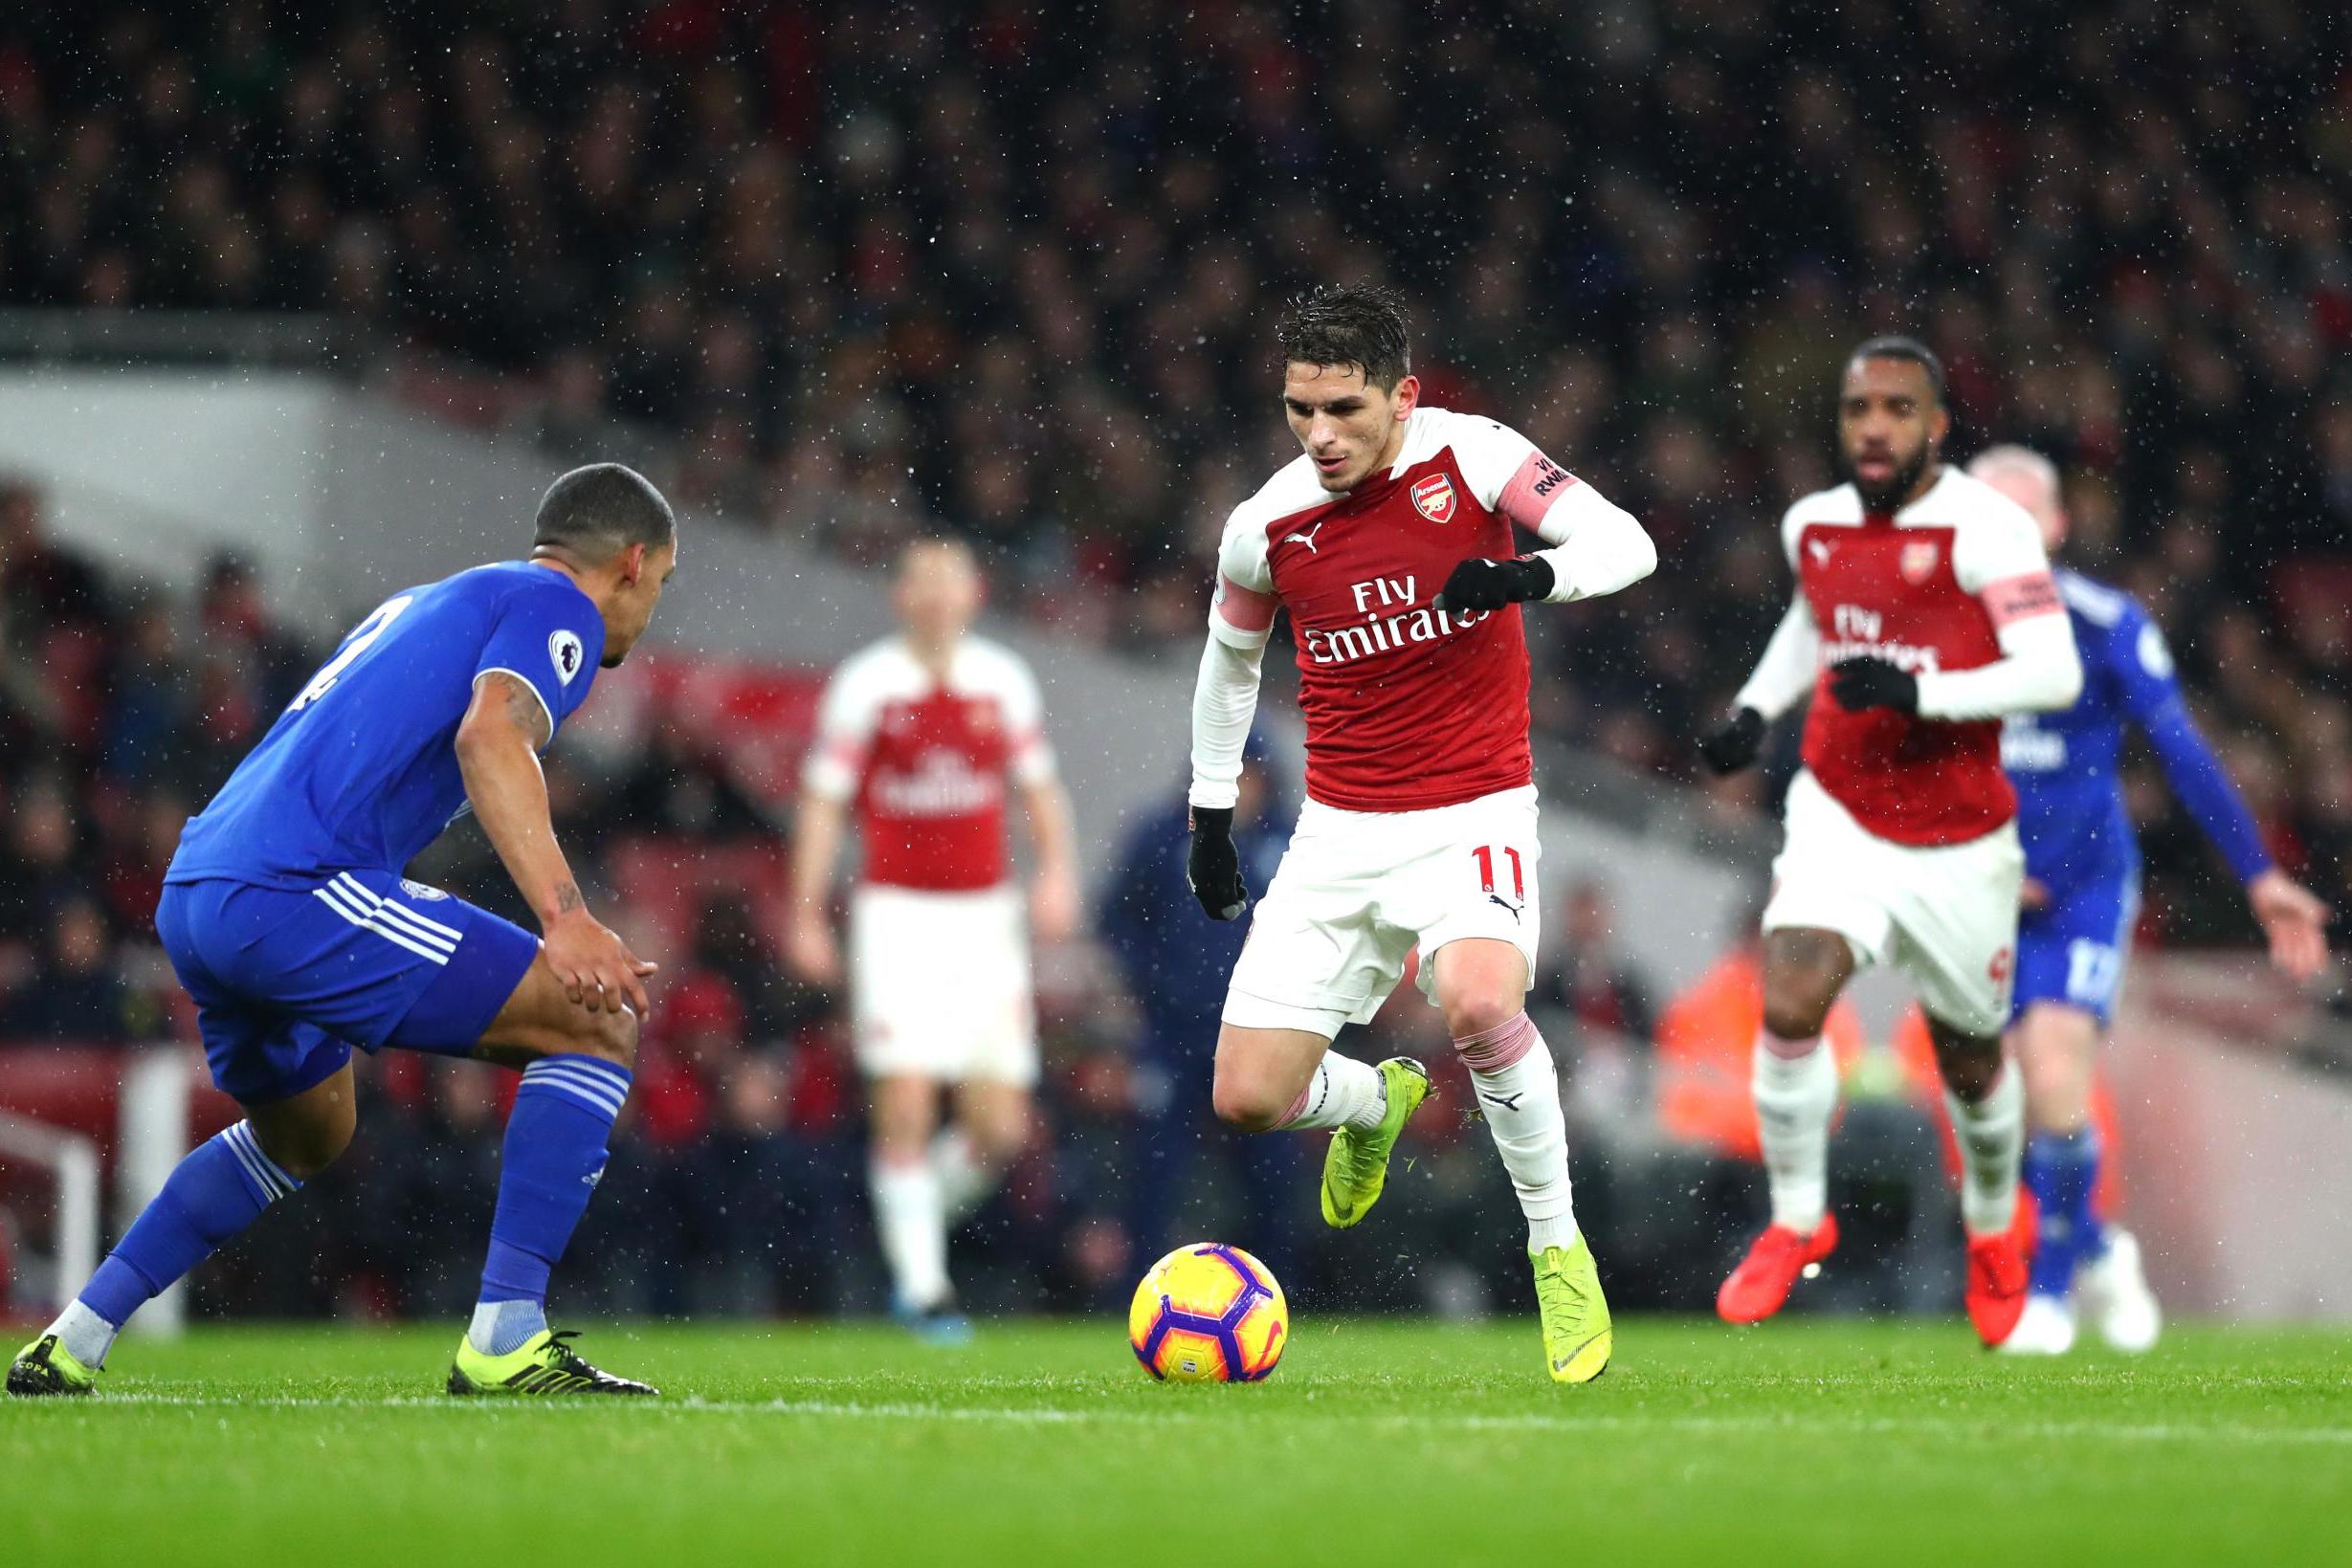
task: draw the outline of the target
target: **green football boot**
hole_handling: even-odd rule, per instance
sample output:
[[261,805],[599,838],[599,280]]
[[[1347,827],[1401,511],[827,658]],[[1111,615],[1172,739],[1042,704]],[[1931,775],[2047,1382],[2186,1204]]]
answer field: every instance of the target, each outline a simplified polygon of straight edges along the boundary
[[1588,1382],[1606,1371],[1613,1347],[1613,1333],[1609,1312],[1587,1242],[1581,1235],[1572,1248],[1551,1248],[1531,1258],[1542,1321],[1547,1369],[1555,1381],[1571,1384]]
[[475,1350],[469,1337],[462,1336],[448,1379],[447,1391],[455,1396],[556,1396],[593,1395],[652,1396],[659,1392],[652,1386],[606,1373],[582,1358],[567,1343],[578,1331],[542,1331],[512,1353],[494,1357]]
[[20,1351],[7,1373],[6,1389],[10,1395],[28,1397],[90,1394],[94,1390],[97,1369],[84,1366],[65,1349],[55,1334],[46,1334]]
[[1431,1085],[1425,1066],[1410,1057],[1394,1057],[1377,1066],[1386,1083],[1387,1109],[1379,1127],[1366,1131],[1343,1126],[1332,1132],[1320,1187],[1320,1211],[1328,1226],[1341,1229],[1358,1225],[1384,1191],[1389,1158],[1404,1126],[1428,1094]]

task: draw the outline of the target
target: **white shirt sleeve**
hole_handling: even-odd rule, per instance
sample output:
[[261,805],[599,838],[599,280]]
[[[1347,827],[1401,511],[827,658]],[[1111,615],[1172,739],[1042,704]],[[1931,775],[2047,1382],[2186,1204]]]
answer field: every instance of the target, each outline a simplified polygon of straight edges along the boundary
[[999,697],[1009,732],[1009,774],[1016,784],[1027,786],[1050,782],[1057,776],[1057,761],[1045,734],[1042,696],[1034,675],[1025,661],[1008,652],[1004,657]]
[[1734,699],[1735,708],[1751,708],[1768,720],[1776,720],[1813,687],[1817,679],[1820,654],[1818,634],[1809,609],[1801,592],[1793,600],[1753,673]]
[[1274,592],[1265,525],[1256,508],[1246,503],[1231,516],[1220,543],[1218,572],[1209,621],[1212,637],[1234,648],[1262,649],[1269,638],[1277,602]]
[[1922,718],[1960,721],[2064,710],[2078,698],[2084,678],[2064,602],[2056,588],[2036,522],[2021,506],[1971,480],[1971,513],[1955,534],[1952,567],[1960,587],[1980,599],[1992,622],[2004,657],[1969,671],[1922,673],[1919,678],[1919,713]]
[[857,794],[881,707],[875,684],[865,678],[865,660],[854,657],[838,668],[828,682],[819,705],[814,741],[804,771],[804,787],[810,793],[829,800],[846,801]]
[[1213,808],[1231,808],[1237,801],[1239,776],[1259,694],[1263,641],[1246,646],[1214,634],[1207,641],[1198,674],[1192,713],[1192,780],[1187,798],[1191,806]]
[[1548,457],[1522,434],[1495,421],[1468,416],[1453,416],[1448,437],[1465,479],[1479,503],[1555,547],[1535,553],[1552,567],[1554,584],[1548,602],[1563,603],[1612,593],[1649,575],[1656,565],[1656,548],[1638,520]]

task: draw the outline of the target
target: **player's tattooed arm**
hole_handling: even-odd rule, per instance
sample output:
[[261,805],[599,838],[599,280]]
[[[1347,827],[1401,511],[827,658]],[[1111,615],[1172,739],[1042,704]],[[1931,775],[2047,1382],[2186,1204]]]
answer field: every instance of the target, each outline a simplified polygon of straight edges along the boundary
[[[642,1018],[650,1005],[642,983],[655,967],[636,960],[620,938],[589,916],[553,828],[547,787],[537,752],[548,732],[545,710],[521,678],[496,670],[478,678],[472,703],[457,728],[455,748],[467,796],[485,833],[516,885],[538,917],[543,929],[544,956],[575,1002],[607,1011],[632,1008]],[[517,699],[519,695],[530,703],[529,723]]]

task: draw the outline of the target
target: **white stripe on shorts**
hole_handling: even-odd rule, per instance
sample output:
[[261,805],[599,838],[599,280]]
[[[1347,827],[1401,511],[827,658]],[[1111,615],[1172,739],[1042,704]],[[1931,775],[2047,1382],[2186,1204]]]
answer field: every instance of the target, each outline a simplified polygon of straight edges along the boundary
[[334,883],[366,914],[379,917],[397,917],[392,921],[431,944],[453,952],[461,938],[461,932],[427,918],[412,909],[372,893],[346,873],[342,873]]
[[334,910],[351,924],[369,930],[401,947],[439,964],[446,965],[449,956],[447,952],[432,947],[373,919],[342,900],[348,896],[332,885],[314,889],[314,896]]

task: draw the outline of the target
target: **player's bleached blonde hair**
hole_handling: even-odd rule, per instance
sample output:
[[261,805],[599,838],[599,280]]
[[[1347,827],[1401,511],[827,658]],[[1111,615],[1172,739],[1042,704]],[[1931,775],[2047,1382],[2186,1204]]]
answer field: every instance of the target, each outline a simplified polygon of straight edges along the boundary
[[2043,486],[2053,500],[2061,496],[2061,480],[2057,468],[2048,457],[2023,445],[2009,443],[1992,446],[1978,453],[1966,466],[1966,471],[1972,477],[1983,478],[2004,473],[2024,475]]

